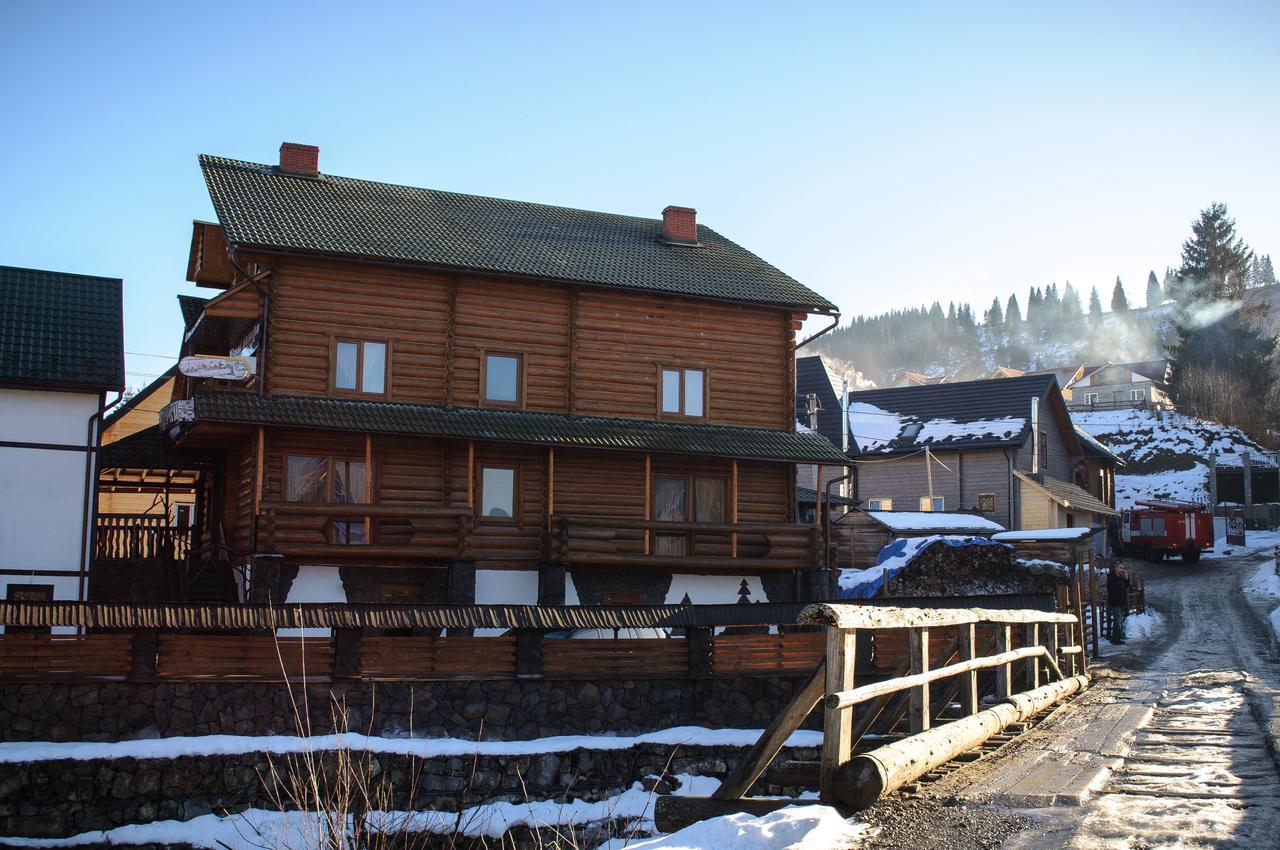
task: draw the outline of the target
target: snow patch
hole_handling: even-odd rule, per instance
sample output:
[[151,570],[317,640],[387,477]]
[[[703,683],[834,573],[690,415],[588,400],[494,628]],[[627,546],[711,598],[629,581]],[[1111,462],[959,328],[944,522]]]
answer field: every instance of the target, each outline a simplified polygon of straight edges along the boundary
[[938,512],[884,511],[867,511],[870,517],[895,532],[910,531],[949,530],[981,532],[1004,532],[1004,527],[984,517],[971,514]]
[[764,816],[755,817],[742,813],[723,816],[696,823],[677,832],[641,841],[614,839],[600,846],[597,850],[677,850],[824,850],[854,847],[869,835],[870,826],[865,823],[847,821],[834,809],[826,805],[791,806]]

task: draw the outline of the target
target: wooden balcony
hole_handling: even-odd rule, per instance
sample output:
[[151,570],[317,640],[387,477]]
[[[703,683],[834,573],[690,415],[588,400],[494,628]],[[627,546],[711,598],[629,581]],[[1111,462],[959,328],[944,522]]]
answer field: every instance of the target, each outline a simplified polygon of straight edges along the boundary
[[819,561],[819,528],[805,524],[781,524],[672,522],[605,517],[561,517],[554,517],[544,541],[544,558],[578,564],[647,567],[686,570],[692,568],[715,570],[784,570],[813,568]]
[[94,545],[94,560],[138,561],[145,560],[184,561],[190,551],[193,533],[193,527],[171,525],[168,517],[163,515],[103,513],[98,515]]
[[[471,508],[372,503],[305,503],[264,500],[261,504],[258,533],[261,548],[291,557],[351,559],[380,558],[461,558],[470,556],[471,533],[474,522]],[[343,542],[342,523],[360,526],[347,534],[356,534],[363,543]]]

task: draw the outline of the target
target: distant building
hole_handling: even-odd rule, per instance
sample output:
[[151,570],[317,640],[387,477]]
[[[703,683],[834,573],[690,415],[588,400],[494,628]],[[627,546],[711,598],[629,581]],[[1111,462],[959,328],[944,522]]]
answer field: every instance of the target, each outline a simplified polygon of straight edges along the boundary
[[1162,385],[1169,375],[1169,361],[1163,359],[1128,363],[1110,363],[1084,367],[1082,376],[1071,385],[1071,409],[1115,409],[1160,404],[1166,405],[1171,402]]
[[888,386],[888,388],[895,388],[913,386],[920,386],[933,385],[948,382],[947,376],[931,376],[920,373],[909,371],[902,371]]
[[855,494],[866,511],[968,511],[1012,530],[1101,525],[1114,514],[1114,456],[1095,440],[1086,440],[1074,429],[1054,375],[1027,375],[994,381],[984,380],[852,393],[850,398],[849,417],[857,485]]
[[124,390],[122,282],[118,279],[0,266],[0,469],[5,470],[0,485],[0,598],[77,600],[85,598],[94,512],[94,481],[101,423],[108,393]]
[[[820,355],[796,358],[796,407],[797,429],[817,432],[843,453],[849,449],[849,437],[844,410],[847,379],[838,372]],[[838,464],[797,464],[797,507],[800,521],[813,522],[817,503],[824,497],[827,483],[847,476],[847,468]],[[847,497],[851,489],[849,481],[837,481],[830,489],[835,514],[843,514],[849,503]]]
[[1025,371],[1003,366],[998,367],[987,376],[988,379],[998,379],[1028,375],[1053,375],[1056,380],[1065,400],[1070,402],[1072,398],[1072,389],[1075,383],[1084,375],[1085,366],[1077,364],[1043,369]]

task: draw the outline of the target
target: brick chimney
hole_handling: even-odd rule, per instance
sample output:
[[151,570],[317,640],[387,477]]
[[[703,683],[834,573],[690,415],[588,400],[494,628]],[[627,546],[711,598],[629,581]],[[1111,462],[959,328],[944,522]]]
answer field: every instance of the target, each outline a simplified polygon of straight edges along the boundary
[[318,176],[318,166],[319,148],[315,146],[284,142],[280,147],[279,169],[283,172],[311,176]]
[[696,210],[692,208],[673,206],[667,206],[663,211],[663,241],[681,244],[694,245],[698,244],[698,237],[696,221]]

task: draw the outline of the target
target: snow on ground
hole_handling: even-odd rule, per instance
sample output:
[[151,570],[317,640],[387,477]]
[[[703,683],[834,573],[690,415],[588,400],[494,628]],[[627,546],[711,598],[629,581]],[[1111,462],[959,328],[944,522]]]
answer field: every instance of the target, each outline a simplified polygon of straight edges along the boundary
[[1227,544],[1224,537],[1215,540],[1214,548],[1202,552],[1202,559],[1211,559],[1238,556],[1258,552],[1273,551],[1280,543],[1280,531],[1262,531],[1248,530],[1246,534],[1246,544],[1243,546]]
[[1280,600],[1280,576],[1276,573],[1277,561],[1272,559],[1261,563],[1243,586],[1244,593],[1248,596],[1265,602],[1270,610],[1269,619],[1274,634],[1280,639],[1280,607],[1275,607]]
[[[646,744],[752,747],[763,730],[739,729],[713,729],[688,725],[632,736],[567,735],[512,741],[475,741],[451,738],[390,738],[351,733],[307,737],[218,735],[164,738],[100,743],[90,742],[0,742],[0,764],[57,759],[171,758],[246,753],[286,754],[349,749],[354,751],[414,756],[421,758],[465,756],[519,756],[584,749],[591,750],[618,750]],[[786,744],[795,747],[821,747],[821,731],[796,730]]]
[[1206,465],[1195,461],[1191,469],[1166,471],[1142,475],[1133,475],[1117,472],[1115,482],[1117,507],[1121,509],[1132,507],[1139,501],[1175,501],[1197,503],[1207,501],[1209,494],[1209,471]]
[[1149,608],[1142,613],[1130,614],[1125,621],[1125,631],[1126,639],[1145,641],[1152,640],[1158,637],[1163,633],[1165,625],[1164,616],[1153,609]]
[[697,823],[675,833],[638,841],[613,839],[596,850],[723,850],[829,850],[854,847],[869,834],[869,826],[864,823],[847,821],[830,806],[811,805],[790,807],[759,817],[742,814],[726,815]]

